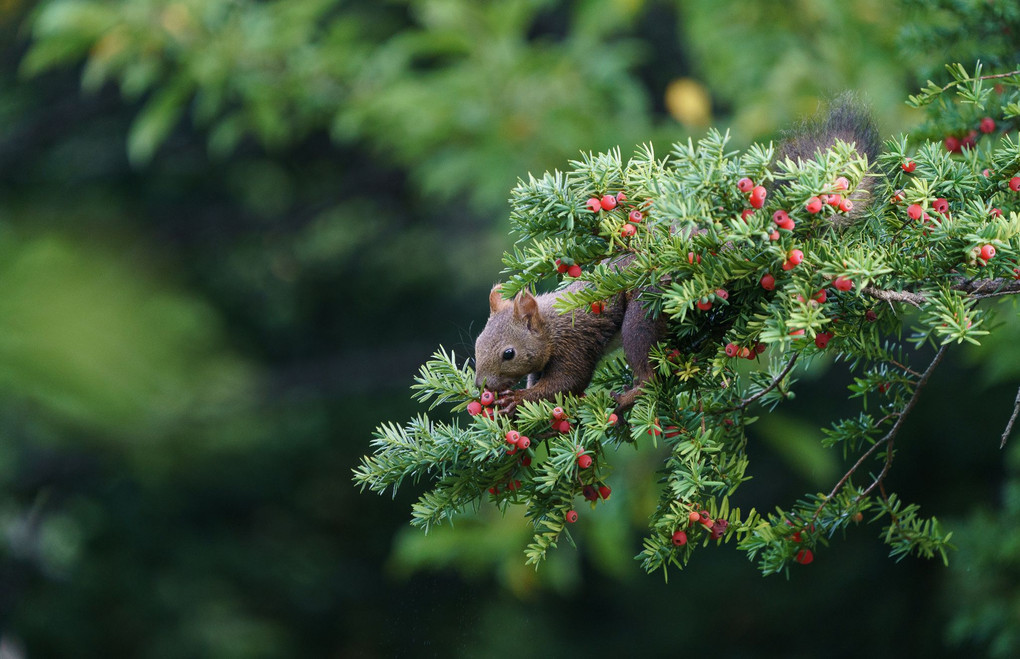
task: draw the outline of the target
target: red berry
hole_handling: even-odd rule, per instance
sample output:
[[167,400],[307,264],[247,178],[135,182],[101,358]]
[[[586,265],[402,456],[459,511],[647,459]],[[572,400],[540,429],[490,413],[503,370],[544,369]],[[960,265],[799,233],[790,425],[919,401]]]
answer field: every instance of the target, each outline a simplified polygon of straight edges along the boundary
[[637,229],[633,224],[627,223],[621,227],[620,235],[625,238],[631,237],[636,234]]
[[994,120],[990,117],[986,117],[981,120],[979,127],[980,131],[987,134],[992,132],[996,129],[996,124]]
[[775,289],[776,283],[775,277],[771,273],[767,273],[761,277],[760,282],[761,286],[766,290],[771,291]]
[[586,200],[586,206],[589,210],[593,212],[599,212],[602,208],[600,200],[597,198],[593,197]]
[[762,186],[755,186],[752,191],[749,198],[749,203],[752,207],[757,209],[763,207],[765,199],[767,195],[767,190]]
[[595,501],[598,499],[598,495],[597,491],[595,487],[591,485],[586,485],[582,491],[584,498],[589,501]]
[[813,561],[813,552],[809,549],[802,549],[796,553],[795,561],[803,565],[807,565]]
[[571,523],[571,524],[576,522],[578,518],[578,514],[575,510],[571,510],[566,513],[565,518],[566,522]]
[[532,461],[530,456],[525,456],[520,459],[520,464],[525,467],[526,467],[530,466]]
[[739,347],[731,342],[726,344],[725,349],[725,354],[729,357],[734,357],[739,351]]
[[727,520],[716,520],[711,527],[710,538],[713,539],[719,539],[724,535],[728,527],[729,523]]
[[696,523],[700,521],[700,513],[696,511],[689,512],[689,523]]
[[789,335],[795,338],[803,337],[805,333],[805,329],[797,329],[799,330],[794,330],[790,332],[789,331]]
[[782,269],[785,271],[788,271],[793,269],[796,265],[796,264],[788,260],[789,261],[785,261],[782,265]]
[[496,396],[494,392],[488,390],[484,390],[480,396],[480,401],[483,405],[488,406],[492,405],[496,398]]
[[961,149],[967,149],[974,148],[976,145],[977,134],[978,134],[976,130],[970,130],[967,135],[961,141]]
[[944,145],[947,151],[954,153],[961,151],[961,141],[958,137],[952,136],[947,136],[944,140]]
[[603,499],[607,501],[611,494],[611,488],[605,485],[602,485],[598,487],[599,496]]
[[868,309],[865,314],[865,320],[868,322],[875,322],[877,319],[877,313],[872,309]]
[[509,455],[513,455],[517,453],[518,449],[517,445],[515,443],[514,445],[510,445],[507,449],[507,454]]
[[881,383],[877,385],[877,391],[884,394],[888,391],[890,387],[890,383]]
[[530,444],[530,439],[525,436],[521,436],[516,444],[520,450],[525,450],[529,448]]
[[821,332],[815,335],[815,342],[816,346],[820,349],[824,349],[832,338],[833,338],[833,334],[829,332]]
[[506,433],[505,438],[506,442],[512,444],[517,444],[521,437],[521,434],[515,430],[511,430]]
[[590,455],[582,453],[577,456],[577,462],[578,466],[582,469],[586,469],[590,467],[593,461],[592,457]]
[[574,278],[580,277],[582,273],[582,270],[580,266],[575,264],[570,266],[567,271],[567,276]]
[[737,186],[740,191],[746,194],[751,193],[755,186],[753,182],[750,178],[744,177],[737,181]]
[[986,245],[981,246],[979,255],[981,259],[987,262],[995,256],[996,252],[995,247],[989,244],[984,244]]
[[591,304],[591,309],[592,313],[596,314],[600,314],[604,311],[606,307],[606,303],[603,301],[596,301]]
[[703,297],[702,299],[697,302],[696,305],[699,310],[706,311],[712,308],[712,302]]
[[564,419],[564,420],[558,422],[556,426],[557,431],[564,434],[569,432],[571,429],[571,425],[569,421]]
[[559,421],[565,419],[565,412],[563,408],[559,406],[555,406],[552,411],[552,416],[554,420]]
[[910,160],[904,161],[906,162],[901,163],[901,167],[904,172],[909,173],[913,172],[916,167],[916,163]]
[[813,298],[817,302],[820,304],[824,304],[827,299],[827,290],[823,289],[817,292]]
[[991,217],[1000,217],[1002,216],[1002,212],[999,208],[995,208],[993,207],[990,212]]
[[613,210],[617,205],[617,199],[614,195],[606,194],[599,200],[601,208],[606,211]]
[[618,422],[618,418],[616,414],[612,413],[608,416],[607,421],[608,425],[614,425]]
[[831,194],[824,200],[829,206],[839,207],[843,199],[842,195],[836,194]]
[[498,492],[498,487],[494,486],[488,489],[488,492],[493,495],[496,495]]
[[815,196],[810,198],[809,198],[805,205],[805,209],[806,209],[808,213],[815,214],[819,212],[823,208],[823,202],[819,197]]
[[619,203],[623,203],[627,198],[627,197],[624,192],[620,191],[622,192],[617,193],[616,197],[616,201]]
[[849,180],[845,177],[841,176],[836,178],[834,186],[837,190],[847,190],[849,187]]
[[767,348],[766,344],[760,342],[755,345],[755,352],[758,354],[764,353]]
[[676,546],[684,546],[688,541],[686,532],[682,530],[677,530],[672,536],[672,543]]
[[852,201],[848,198],[843,198],[839,203],[838,207],[841,212],[848,213],[852,211],[854,205]]
[[467,410],[471,416],[476,416],[481,414],[483,407],[481,402],[477,401],[472,401],[467,405]]
[[[780,239],[780,235],[778,231],[779,230],[773,229],[769,234],[769,240],[772,241],[776,241]],[[792,219],[791,222],[792,224]]]
[[521,480],[513,480],[507,484],[507,489],[511,491],[515,491],[521,488]]
[[894,205],[904,200],[903,190],[899,190],[891,196],[891,201]]
[[841,276],[834,279],[833,285],[838,291],[846,292],[852,289],[854,284],[850,279]]
[[744,209],[741,213],[741,219],[742,219],[746,222],[750,216],[754,214],[754,209]]
[[776,210],[772,217],[773,221],[778,225],[782,225],[788,220],[790,219],[788,213],[784,210]]
[[804,255],[802,251],[798,249],[791,249],[788,254],[788,261],[793,263],[795,265],[799,265],[803,261]]
[[643,215],[641,211],[634,209],[636,210],[632,210],[628,216],[628,219],[633,223],[639,223],[643,220]]
[[694,264],[695,262],[699,264],[701,263],[701,259],[700,254],[698,255],[692,252],[688,252],[688,260],[689,264]]
[[944,214],[948,211],[949,207],[948,201],[944,198],[938,198],[933,202],[932,206],[935,211],[941,214]]
[[921,218],[923,214],[923,209],[920,205],[915,203],[908,206],[907,212],[909,217],[913,220],[917,220]]
[[749,359],[753,359],[753,354],[750,348],[746,347],[741,347],[738,351],[737,356],[740,358]]
[[1010,190],[1016,192],[1020,191],[1020,176],[1015,176],[1010,179],[1008,186],[1009,185]]
[[715,295],[719,298],[723,300],[727,300],[728,298],[728,292],[724,289],[719,289],[715,290]]
[[662,432],[659,425],[659,422],[656,420],[651,428],[646,433],[653,436],[658,436]]

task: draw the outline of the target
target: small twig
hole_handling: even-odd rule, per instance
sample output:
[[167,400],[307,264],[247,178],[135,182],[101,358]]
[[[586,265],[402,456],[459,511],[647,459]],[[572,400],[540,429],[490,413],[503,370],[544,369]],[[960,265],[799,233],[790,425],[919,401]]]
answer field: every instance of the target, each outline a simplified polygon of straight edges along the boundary
[[[963,292],[975,299],[983,299],[1008,295],[1020,294],[1020,280],[1015,279],[997,278],[996,279],[964,280],[952,285],[951,289]],[[927,301],[927,295],[910,291],[897,291],[881,289],[871,286],[863,288],[863,293],[877,299],[889,302],[902,302],[918,308]]]
[[904,420],[912,410],[919,399],[921,391],[946,352],[947,346],[943,344],[917,383],[913,395],[898,415],[897,419],[886,435],[875,442],[844,475],[825,498],[824,502],[818,508],[815,512],[812,520],[816,519],[824,507],[839,491],[862,464],[882,445],[888,444],[886,459],[881,471],[869,487],[856,498],[855,502],[861,500],[873,491],[875,487],[881,485],[891,466],[893,453],[891,448],[894,440],[900,429]]
[[1020,413],[1020,390],[1018,390],[1016,399],[1014,409],[1001,438],[1000,449],[1005,447],[1006,443],[1011,432],[1015,421]]
[[782,371],[773,380],[766,388],[754,395],[746,399],[742,399],[741,403],[735,407],[728,409],[723,413],[728,413],[734,411],[742,410],[752,403],[764,396],[776,387],[788,374],[792,369],[800,353],[795,353],[790,359]]

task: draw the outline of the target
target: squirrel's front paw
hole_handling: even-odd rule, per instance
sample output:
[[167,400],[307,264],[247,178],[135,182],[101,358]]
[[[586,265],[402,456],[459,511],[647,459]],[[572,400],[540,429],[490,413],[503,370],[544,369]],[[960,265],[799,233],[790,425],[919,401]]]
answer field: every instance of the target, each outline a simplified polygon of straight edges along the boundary
[[495,402],[499,413],[505,415],[512,417],[514,415],[519,404],[523,399],[522,390],[506,390],[501,392]]

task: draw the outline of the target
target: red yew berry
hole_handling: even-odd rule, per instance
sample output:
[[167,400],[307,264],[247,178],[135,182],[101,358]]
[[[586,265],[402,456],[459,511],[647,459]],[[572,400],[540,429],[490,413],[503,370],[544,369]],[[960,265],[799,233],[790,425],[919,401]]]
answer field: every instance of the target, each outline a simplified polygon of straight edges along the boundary
[[802,549],[798,551],[795,557],[795,561],[800,564],[805,565],[810,564],[813,560],[813,552],[809,549]]
[[797,330],[793,330],[789,332],[789,335],[794,338],[802,338],[805,334],[805,329],[799,329]]
[[872,309],[868,309],[865,314],[865,320],[868,322],[875,322],[877,319],[877,313]]
[[766,344],[761,342],[759,342],[755,345],[754,349],[755,353],[760,354],[764,352],[767,348]]
[[815,342],[816,346],[820,349],[825,349],[829,342],[834,336],[831,332],[821,332],[816,334],[815,338]]
[[566,513],[565,518],[566,522],[571,523],[575,523],[578,519],[578,514],[575,510],[571,510]]
[[904,172],[908,173],[912,173],[916,167],[916,163],[910,160],[908,160],[901,163],[901,168]]
[[729,524],[728,520],[718,520],[713,523],[710,533],[710,539],[719,539],[725,534]]
[[556,423],[556,430],[563,434],[569,433],[571,429],[571,425],[569,421],[564,419]]
[[887,392],[891,385],[886,382],[878,384],[876,388],[878,392],[883,394]]
[[706,311],[712,308],[712,302],[706,298],[702,298],[695,304],[699,310]]
[[754,354],[750,348],[746,347],[740,347],[736,355],[740,358],[749,359],[753,359]]
[[723,300],[727,300],[729,295],[725,289],[719,288],[721,289],[716,289],[715,294],[717,297]]
[[689,512],[689,523],[695,523],[699,522],[701,518],[700,513],[696,511]]
[[617,197],[610,194],[606,194],[599,200],[601,208],[607,211],[613,210],[617,205]]
[[1000,217],[1003,215],[1001,210],[998,208],[993,207],[990,212],[991,217]]
[[852,211],[854,205],[852,201],[848,198],[843,198],[839,203],[838,207],[841,212],[848,213]]
[[989,244],[984,244],[980,249],[979,257],[986,262],[990,260],[995,256],[996,252],[994,246]]
[[788,252],[787,258],[789,262],[793,263],[793,265],[798,265],[803,262],[804,256],[803,252],[798,249],[793,249]]
[[918,204],[915,203],[908,206],[907,213],[911,220],[917,220],[921,218],[924,212],[922,207]]
[[586,200],[586,207],[592,212],[596,213],[602,209],[601,203],[598,198],[593,197]]
[[651,435],[654,437],[660,435],[662,432],[657,419],[651,428],[648,429],[647,434]]
[[847,278],[841,276],[836,278],[833,282],[833,286],[839,291],[846,292],[851,290],[854,286],[853,281]]
[[990,133],[994,131],[996,127],[995,121],[990,117],[985,117],[980,121],[979,128],[981,132],[986,133]]
[[755,186],[753,182],[750,178],[744,177],[737,181],[737,186],[740,191],[746,194],[751,193]]
[[933,202],[932,206],[935,211],[941,214],[945,214],[949,210],[949,205],[948,201],[944,198],[938,198]]
[[1015,176],[1010,179],[1008,186],[1009,185],[1010,190],[1016,192],[1020,191],[1020,176]]
[[598,495],[597,491],[595,487],[591,485],[587,485],[582,489],[583,496],[586,500],[591,501],[595,501],[598,499]]
[[819,213],[823,206],[822,200],[818,196],[814,196],[809,198],[805,205],[805,208],[808,213],[813,214]]
[[471,401],[467,406],[467,410],[471,416],[476,416],[482,413],[483,406],[481,402],[477,401]]
[[640,223],[643,219],[643,213],[640,211],[635,209],[629,213],[628,218],[632,223]]
[[897,190],[891,197],[891,203],[896,204],[903,201],[904,197],[903,190]]
[[604,500],[608,500],[610,497],[612,491],[609,487],[605,485],[600,485],[598,489],[599,496]]
[[694,264],[695,262],[699,264],[701,263],[701,258],[700,254],[696,255],[694,252],[688,252],[688,260],[689,264]]
[[521,450],[525,450],[529,448],[530,444],[530,439],[525,436],[521,436],[515,445]]
[[521,480],[513,480],[507,484],[507,489],[510,491],[515,491],[521,488]]
[[817,292],[812,299],[820,304],[824,304],[827,299],[827,290],[823,289]]
[[727,343],[724,350],[726,355],[729,357],[733,357],[739,353],[739,347],[735,344],[731,342]]
[[506,442],[512,444],[517,444],[521,437],[521,434],[515,430],[511,430],[506,433],[505,438]]
[[492,495],[496,495],[498,492],[498,487],[494,486],[488,489],[488,492]]
[[530,456],[525,456],[520,459],[520,464],[525,467],[529,467],[530,466],[532,461]]
[[592,457],[588,454],[580,453],[577,457],[577,463],[581,470],[586,469],[590,467],[593,461]]
[[624,192],[620,191],[622,192],[617,193],[616,198],[617,203],[622,203],[627,200],[627,197]]
[[847,190],[849,187],[849,180],[845,177],[841,176],[836,178],[834,186],[837,190]]
[[741,213],[741,219],[747,222],[749,217],[754,214],[754,209],[744,209]]
[[976,145],[977,136],[978,134],[976,130],[970,130],[966,137],[962,138],[960,145],[962,149],[967,149],[974,148]]
[[761,286],[766,290],[771,291],[775,289],[776,283],[775,277],[771,273],[767,273],[761,277],[760,282]]
[[684,546],[688,540],[686,532],[682,530],[677,530],[672,536],[672,543],[676,546]]
[[606,306],[605,301],[596,301],[591,304],[591,309],[592,313],[597,314],[601,314],[605,310]]
[[513,455],[517,453],[518,449],[517,445],[515,444],[514,444],[507,447],[507,454],[509,455]]
[[620,233],[621,237],[627,238],[631,237],[635,235],[637,230],[633,224],[627,223],[621,227]]
[[608,425],[614,425],[618,422],[618,418],[616,414],[615,413],[611,413],[607,419],[607,420]]
[[557,406],[552,409],[552,418],[558,421],[562,420],[566,418],[564,408]]
[[843,199],[842,195],[836,194],[832,194],[827,196],[824,200],[829,206],[839,207]]
[[773,215],[772,218],[775,223],[780,226],[784,225],[790,219],[788,213],[784,210],[776,210]]
[[788,260],[782,264],[782,268],[784,271],[788,271],[793,269],[793,268],[797,265]]
[[752,191],[749,198],[749,204],[754,208],[758,209],[763,206],[767,195],[767,190],[762,186],[755,186]]
[[566,273],[570,265],[563,263],[561,259],[557,259],[555,262],[556,269],[558,273]]
[[574,278],[580,277],[582,273],[582,268],[578,265],[574,264],[569,267],[567,271],[567,276]]
[[493,404],[496,400],[496,396],[494,392],[488,390],[484,390],[480,396],[480,402],[485,406],[489,406]]
[[953,153],[960,152],[962,144],[960,138],[953,136],[947,136],[944,140],[944,145],[947,151]]

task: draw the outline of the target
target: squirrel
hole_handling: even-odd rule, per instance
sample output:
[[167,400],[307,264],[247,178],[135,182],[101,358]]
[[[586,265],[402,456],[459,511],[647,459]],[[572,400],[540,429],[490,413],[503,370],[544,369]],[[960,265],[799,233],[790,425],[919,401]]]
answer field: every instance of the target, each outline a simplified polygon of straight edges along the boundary
[[[500,284],[493,287],[489,296],[490,316],[475,345],[476,385],[497,393],[496,405],[501,413],[512,415],[523,401],[549,400],[559,393],[581,394],[589,384],[597,364],[618,334],[621,338],[624,354],[633,376],[633,388],[615,395],[619,412],[632,406],[644,383],[654,375],[648,356],[651,347],[667,335],[664,317],[650,318],[640,302],[641,291],[633,291],[615,296],[599,314],[580,311],[561,313],[553,308],[560,295],[583,288],[584,282],[575,282],[558,291],[537,295],[522,290],[511,300],[502,298]],[[879,144],[877,132],[868,111],[852,94],[845,94],[832,101],[826,117],[802,125],[786,136],[779,149],[779,158],[804,159],[832,146],[836,139],[855,143],[857,150],[872,162],[877,155]],[[871,182],[866,176],[853,195],[856,217],[864,206],[870,191]],[[510,389],[525,376],[528,384],[525,389]]]

